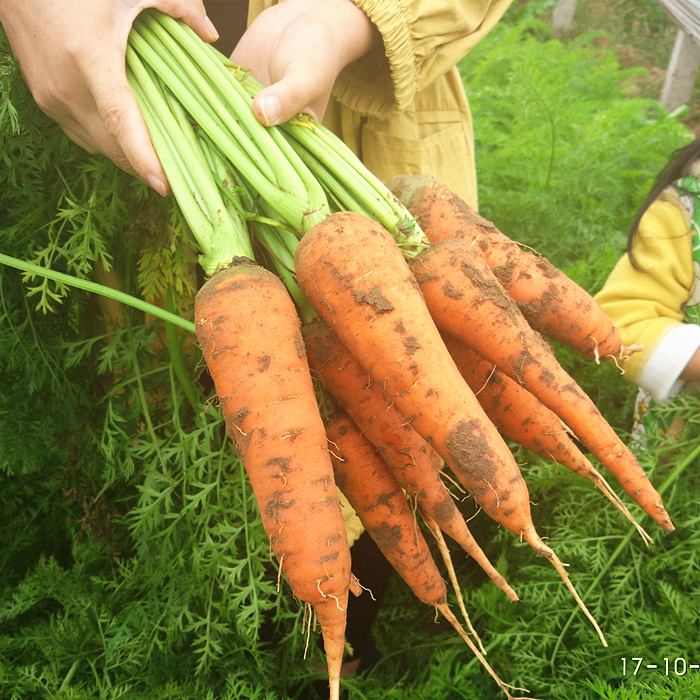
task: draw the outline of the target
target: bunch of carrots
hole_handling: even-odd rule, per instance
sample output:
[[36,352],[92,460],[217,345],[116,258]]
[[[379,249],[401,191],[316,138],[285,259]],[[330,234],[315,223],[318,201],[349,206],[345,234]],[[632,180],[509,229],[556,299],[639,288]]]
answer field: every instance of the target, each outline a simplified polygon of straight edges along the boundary
[[[263,128],[252,115],[251,99],[260,86],[176,20],[149,9],[134,24],[126,56],[129,79],[178,202],[198,242],[207,280],[196,297],[195,322],[198,340],[214,383],[229,435],[246,468],[281,575],[320,624],[327,660],[331,700],[338,699],[348,595],[362,593],[362,583],[354,578],[337,489],[346,497],[381,550],[421,601],[445,615],[509,699],[512,689],[489,667],[463,604],[443,533],[456,542],[513,601],[518,597],[476,543],[445,481],[447,469],[487,514],[551,562],[605,644],[603,633],[577,593],[560,559],[539,537],[532,520],[528,490],[506,439],[546,456],[591,480],[650,543],[651,539],[578,446],[573,436],[615,477],[628,495],[668,533],[674,528],[656,491],[632,454],[591,401],[559,365],[545,337],[565,343],[594,360],[626,357],[638,348],[621,346],[619,334],[590,296],[540,256],[519,246],[431,177],[401,176],[383,185],[337,139],[310,118],[300,116],[279,127]],[[417,512],[444,560],[468,633],[447,604],[447,587],[415,518]]]

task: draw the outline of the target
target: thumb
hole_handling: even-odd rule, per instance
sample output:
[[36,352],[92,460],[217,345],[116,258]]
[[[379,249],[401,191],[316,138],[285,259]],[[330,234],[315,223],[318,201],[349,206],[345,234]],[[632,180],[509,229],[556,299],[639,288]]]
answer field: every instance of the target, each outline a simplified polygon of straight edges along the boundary
[[287,75],[280,81],[260,91],[253,100],[253,111],[257,119],[265,126],[273,126],[286,122],[297,114],[302,112],[319,121],[322,119],[329,100],[330,92],[319,94],[319,87],[317,82],[309,78],[307,74],[293,73]]

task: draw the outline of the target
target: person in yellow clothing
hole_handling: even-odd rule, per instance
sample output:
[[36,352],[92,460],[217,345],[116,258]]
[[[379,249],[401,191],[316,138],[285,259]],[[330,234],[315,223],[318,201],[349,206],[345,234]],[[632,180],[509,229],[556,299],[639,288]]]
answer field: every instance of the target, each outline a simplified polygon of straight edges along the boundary
[[618,262],[596,298],[622,333],[624,344],[639,343],[645,348],[630,357],[625,364],[625,377],[639,387],[633,437],[642,448],[650,430],[673,431],[667,410],[662,421],[655,406],[667,406],[680,392],[697,389],[700,374],[700,138],[675,153],[657,178],[655,185],[638,212],[630,228],[626,252]]
[[[130,26],[140,11],[151,6],[186,21],[203,40],[214,43],[267,87],[254,98],[253,109],[259,120],[268,126],[284,122],[298,112],[309,113],[337,134],[382,181],[400,174],[427,174],[444,182],[476,210],[478,204],[471,113],[456,65],[496,24],[513,0],[283,0],[249,0],[243,20],[240,0],[76,0],[66,4],[48,0],[0,0],[0,19],[28,85],[40,107],[81,147],[104,154],[165,196],[170,190],[123,71],[125,51]],[[369,584],[378,602],[388,580],[386,562],[379,556],[352,510],[346,507],[346,526],[353,553],[353,571]],[[368,595],[350,602],[348,634],[366,666],[376,653],[370,630],[378,607]],[[217,17],[217,27],[209,17],[209,12]]]

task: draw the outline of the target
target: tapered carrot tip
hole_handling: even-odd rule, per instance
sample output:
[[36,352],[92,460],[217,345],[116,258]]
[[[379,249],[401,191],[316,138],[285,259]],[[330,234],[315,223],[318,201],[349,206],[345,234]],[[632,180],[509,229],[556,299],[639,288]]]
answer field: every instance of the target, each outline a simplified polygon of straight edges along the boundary
[[544,544],[533,527],[522,532],[523,539],[537,552],[549,560],[552,564],[577,603],[579,607],[591,623],[596,631],[604,647],[608,646],[605,638],[601,629],[576,590],[567,573],[564,565],[551,548]]
[[449,550],[445,541],[444,536],[438,524],[430,515],[423,513],[423,519],[435,538],[439,550],[446,568],[461,612],[470,632],[477,641],[481,653],[485,656],[486,652],[481,639],[473,626],[467,611],[461,589],[452,560]]
[[643,350],[645,346],[642,344],[631,344],[626,346],[621,346],[620,353],[620,358],[627,358],[634,354]]
[[600,365],[600,359],[609,358],[614,361],[619,360],[625,360],[634,354],[643,350],[645,346],[642,344],[637,344],[623,345],[621,342],[619,329],[615,328],[614,331],[616,338],[606,340],[601,346],[593,339],[594,346],[592,350],[592,355],[596,363]]
[[[659,522],[659,524],[665,532],[670,533],[675,531],[675,527],[668,516],[666,516],[666,519]],[[666,512],[664,509],[664,513]]]
[[345,635],[347,600],[347,594],[343,600],[330,599],[313,605],[317,618],[321,627],[327,664],[329,681],[329,700],[339,700],[339,690],[341,669],[345,642]]
[[494,581],[499,588],[505,592],[510,601],[515,602],[519,602],[519,597],[515,591],[507,582],[501,575],[502,580]]
[[446,603],[436,605],[437,610],[442,614],[467,644],[471,650],[496,683],[506,696],[507,700],[517,700],[510,694],[509,690],[518,690],[528,692],[527,689],[513,686],[505,683],[495,672],[486,660],[483,655],[466,633]]

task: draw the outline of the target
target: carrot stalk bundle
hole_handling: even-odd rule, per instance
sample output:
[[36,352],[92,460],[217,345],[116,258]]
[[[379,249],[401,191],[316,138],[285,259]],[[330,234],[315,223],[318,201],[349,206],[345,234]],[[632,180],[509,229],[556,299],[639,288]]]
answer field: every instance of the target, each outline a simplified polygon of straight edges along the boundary
[[439,611],[461,636],[484,667],[510,700],[512,696],[508,691],[509,686],[498,677],[470,637],[465,632],[448,606],[446,586],[436,566],[426,542],[411,511],[401,488],[391,475],[383,460],[347,414],[339,414],[326,424],[327,435],[332,447],[332,460],[338,486],[356,511],[366,529],[389,562],[421,601]]
[[524,387],[506,375],[492,363],[484,359],[474,350],[453,336],[445,335],[444,340],[461,373],[474,392],[486,413],[505,437],[534,452],[565,466],[578,475],[588,478],[620,511],[639,532],[647,545],[654,541],[639,524],[615,491],[570,438],[568,429],[557,416]]
[[390,405],[378,384],[369,380],[367,372],[325,323],[319,320],[304,326],[303,330],[310,367],[326,388],[352,418],[383,458],[395,479],[418,503],[424,516],[435,520],[438,526],[461,546],[481,567],[494,583],[515,602],[519,597],[488,559],[472,535],[451,494],[440,477],[440,459],[431,446],[419,435],[394,406]]
[[312,606],[320,622],[327,659],[332,700],[338,699],[350,571],[350,554],[321,419],[304,350],[299,319],[287,290],[274,274],[256,265],[244,262],[229,267],[213,276],[197,293],[195,313],[197,335],[217,390],[228,433],[241,457],[259,505],[262,522],[282,571],[297,598]]
[[561,561],[537,534],[531,516],[528,490],[510,450],[479,404],[455,365],[432,319],[415,280],[400,250],[388,232],[376,223],[358,214],[342,212],[333,215],[307,233],[296,250],[295,261],[299,285],[312,305],[369,373],[370,378],[381,383],[386,394],[421,436],[431,444],[488,515],[519,536],[551,562],[605,644],[602,632],[576,592]]
[[388,183],[389,188],[414,216],[431,242],[455,238],[478,250],[484,257],[505,289],[518,305],[531,326],[547,337],[573,348],[582,355],[597,359],[607,356],[623,358],[639,350],[639,345],[622,346],[619,332],[597,302],[582,288],[543,257],[523,248],[503,233],[491,222],[477,214],[447,186],[431,177],[419,176],[397,176]]
[[[196,122],[198,131],[220,151],[248,186],[257,193],[282,221],[302,232],[324,218],[330,211],[323,189],[278,131],[265,128],[253,115],[250,98],[245,89],[186,24],[160,12],[148,10],[139,15],[130,34],[127,50],[128,75],[132,86],[148,96],[166,90],[172,93],[185,111]],[[149,76],[132,69],[142,62]]]
[[459,338],[501,369],[506,374],[522,384],[566,423],[589,450],[618,480],[627,493],[668,533],[674,528],[657,492],[630,450],[610,426],[590,399],[559,365],[550,347],[529,325],[482,258],[461,240],[446,239],[434,244],[411,261],[411,266],[435,323],[444,332]]

